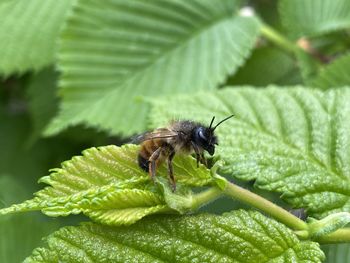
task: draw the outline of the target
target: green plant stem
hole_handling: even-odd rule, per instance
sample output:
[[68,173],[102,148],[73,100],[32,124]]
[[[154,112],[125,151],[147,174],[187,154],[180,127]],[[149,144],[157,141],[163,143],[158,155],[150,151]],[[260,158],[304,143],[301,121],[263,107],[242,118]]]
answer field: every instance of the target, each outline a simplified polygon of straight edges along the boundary
[[346,243],[350,242],[350,228],[341,228],[343,229],[339,229],[334,232],[324,236],[322,236],[316,239],[316,241],[323,244],[334,243]]
[[[224,189],[224,193],[229,196],[252,206],[270,215],[274,218],[283,223],[294,230],[307,230],[309,226],[305,222],[293,215],[284,209],[278,206],[266,199],[256,194],[227,181],[226,189]],[[300,231],[301,235],[306,238],[305,231]]]
[[208,189],[192,196],[191,204],[190,206],[192,210],[195,210],[204,205],[215,200],[220,197],[223,193],[222,190],[217,187],[212,187]]
[[262,22],[261,23],[261,31],[262,35],[270,41],[278,46],[284,50],[285,50],[294,54],[300,50],[301,50],[298,46],[286,38],[281,34],[279,33],[274,29],[266,24]]

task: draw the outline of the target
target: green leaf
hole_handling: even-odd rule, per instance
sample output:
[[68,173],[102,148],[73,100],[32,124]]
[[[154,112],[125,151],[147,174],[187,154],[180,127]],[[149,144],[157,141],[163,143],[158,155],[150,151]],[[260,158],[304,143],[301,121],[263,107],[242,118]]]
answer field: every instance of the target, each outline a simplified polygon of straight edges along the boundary
[[346,29],[350,28],[350,2],[346,0],[280,0],[280,15],[285,28],[290,32],[293,37],[297,38],[305,36],[314,36],[324,34],[332,31]]
[[255,180],[255,186],[262,189],[283,193],[282,198],[294,206],[306,208],[311,216],[318,218],[337,212],[350,212],[350,102],[350,88],[328,90],[327,92],[300,87],[284,88],[271,87],[266,89],[247,88],[227,88],[217,92],[205,92],[192,96],[179,96],[153,101],[153,109],[151,115],[152,126],[163,126],[170,119],[179,118],[196,120],[208,125],[213,115],[219,120],[234,113],[235,117],[219,126],[216,131],[219,138],[219,145],[217,149],[217,155],[227,163],[220,171],[244,180]]
[[0,74],[7,75],[15,73],[22,73],[28,70],[38,70],[54,62],[55,51],[56,47],[55,43],[60,29],[65,19],[67,12],[71,7],[75,0],[59,0],[61,1],[51,0],[40,1],[32,0],[10,0],[0,2],[0,48],[1,52],[0,59]]
[[[0,218],[0,262],[13,263],[20,262],[36,247],[42,245],[41,238],[49,234],[58,228],[58,223],[56,222],[48,221],[42,216],[26,214],[28,215],[15,215],[3,217]],[[13,176],[6,176],[0,175],[0,207],[12,201],[21,199],[26,197],[28,190],[24,186],[19,184],[14,178]]]
[[264,47],[255,50],[244,66],[238,70],[236,74],[227,81],[228,85],[242,85],[265,86],[269,84],[296,84],[301,82],[301,77],[295,65],[293,58],[286,53],[276,48],[270,47]]
[[268,24],[275,29],[279,31],[282,31],[282,27],[281,20],[278,14],[278,5],[279,1],[269,0],[265,1],[255,1],[249,2],[249,5],[253,7],[258,16],[261,17],[264,22]]
[[[83,152],[83,156],[75,156],[72,160],[64,162],[61,169],[53,169],[51,175],[41,178],[41,182],[51,185],[36,193],[34,198],[17,205],[0,210],[0,214],[39,210],[50,216],[65,216],[71,214],[83,213],[98,222],[110,225],[131,224],[147,215],[162,212],[175,212],[168,205],[163,196],[151,181],[148,174],[139,168],[137,164],[137,157],[139,146],[133,145],[126,145],[122,147],[109,146],[88,149]],[[175,177],[178,183],[182,183],[188,186],[201,186],[206,185],[212,181],[210,171],[202,165],[197,168],[195,159],[189,156],[175,156],[173,164]],[[167,170],[163,164],[157,171],[158,176],[167,177]]]
[[318,74],[320,66],[318,62],[309,54],[307,53],[303,50],[299,50],[294,54],[296,55],[298,67],[300,70],[303,81],[305,85],[311,85],[312,81],[317,74]]
[[[0,156],[0,172],[21,180],[21,182],[25,183],[27,189],[32,192],[37,189],[35,181],[41,176],[45,175],[52,162],[52,154],[57,152],[58,144],[52,143],[48,143],[46,144],[42,142],[38,143],[31,148],[25,147],[28,140],[28,136],[31,131],[31,126],[26,115],[22,114],[14,114],[10,107],[6,108],[0,102],[0,143],[1,147]],[[20,105],[22,101],[13,101],[13,105]],[[70,145],[69,147],[65,147],[66,151],[72,150]],[[60,158],[59,153],[54,158]],[[60,148],[62,148],[62,144],[60,144]]]
[[221,215],[204,215],[175,217],[165,216],[153,217],[128,227],[112,228],[89,223],[78,227],[67,227],[56,232],[47,238],[48,247],[36,249],[31,257],[27,258],[27,262],[48,262],[52,261],[77,262],[187,262],[247,262],[251,263],[278,262],[322,262],[324,256],[317,243],[306,241],[299,241],[292,231],[283,225],[256,212],[239,210]]
[[29,108],[33,124],[33,132],[30,141],[33,142],[39,138],[44,128],[57,111],[58,105],[56,97],[56,89],[57,73],[53,69],[49,68],[31,76],[30,82],[28,86],[27,94],[29,102]]
[[59,228],[57,222],[50,222],[36,215],[31,215],[28,214],[24,215],[14,215],[0,218],[0,262],[13,263],[20,262],[36,247],[42,245],[42,238]]
[[336,244],[326,245],[322,246],[322,250],[323,250],[326,256],[326,260],[325,263],[339,263],[350,262],[350,244],[346,243],[348,244]]
[[218,86],[243,63],[255,43],[258,33],[258,21],[254,18],[244,18],[237,15],[238,2],[230,0],[211,0],[177,1],[103,0],[99,1],[81,0],[77,4],[71,17],[61,36],[61,47],[59,57],[59,65],[62,72],[60,93],[62,97],[61,112],[46,130],[47,135],[55,134],[68,126],[83,123],[87,125],[101,128],[115,134],[129,135],[145,130],[148,106],[137,98],[144,96],[154,97],[163,94],[170,94],[195,91],[200,89],[209,90]]
[[321,220],[316,220],[312,218],[309,218],[309,232],[311,237],[314,238],[321,237],[331,233],[337,230],[338,229],[345,227],[349,222],[350,224],[350,213],[346,212],[342,212],[338,213],[335,213],[330,215],[326,217]]
[[319,87],[324,89],[328,89],[332,87],[340,87],[350,85],[350,73],[349,69],[350,65],[350,54],[347,54],[335,60],[330,64],[321,69],[320,73],[319,74],[315,79],[313,83],[314,86]]

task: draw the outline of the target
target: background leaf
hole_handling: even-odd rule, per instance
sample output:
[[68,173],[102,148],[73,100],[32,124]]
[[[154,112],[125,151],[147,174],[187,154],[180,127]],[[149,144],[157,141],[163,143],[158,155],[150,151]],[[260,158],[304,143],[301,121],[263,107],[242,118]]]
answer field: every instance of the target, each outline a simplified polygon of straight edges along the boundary
[[[70,161],[64,162],[61,169],[53,169],[50,176],[43,177],[40,181],[51,185],[36,193],[34,199],[0,210],[0,214],[5,214],[24,211],[40,210],[50,216],[65,216],[71,214],[83,213],[98,222],[110,225],[130,224],[147,215],[159,212],[168,212],[173,211],[168,206],[163,197],[151,181],[148,174],[139,168],[137,164],[137,157],[139,146],[133,145],[126,145],[122,147],[109,146],[85,150],[82,156],[75,157]],[[175,176],[178,183],[186,183],[186,185],[201,186],[208,184],[211,180],[210,172],[202,164],[198,169],[194,159],[188,156],[176,156],[173,163]],[[157,175],[167,177],[167,171],[163,165],[157,171]]]
[[138,262],[247,262],[251,263],[258,262],[321,262],[324,256],[317,243],[306,241],[299,241],[293,233],[283,225],[256,212],[248,212],[241,210],[219,216],[213,215],[204,215],[176,217],[153,217],[128,227],[118,228],[112,228],[91,224],[85,224],[79,227],[69,227],[61,229],[47,238],[48,248],[42,248],[35,250],[27,262],[45,262],[52,260],[83,262],[99,262],[103,260],[107,262],[125,262],[129,261]]
[[326,66],[321,70],[319,74],[315,79],[313,83],[314,86],[319,87],[325,89],[329,89],[332,87],[340,87],[349,85],[350,81],[350,73],[349,69],[350,65],[350,55],[349,53],[335,60],[330,64]]
[[312,82],[316,75],[319,73],[320,63],[314,59],[311,55],[307,53],[302,50],[298,50],[296,53],[297,62],[303,81],[304,85],[311,85]]
[[269,84],[291,85],[301,83],[301,78],[300,73],[296,67],[296,63],[291,56],[279,49],[271,47],[262,47],[254,51],[244,66],[239,69],[236,74],[227,81],[227,84],[232,85],[242,85],[242,84],[258,86],[265,86]]
[[[58,228],[58,222],[49,221],[44,217],[42,216],[26,214],[27,215],[13,215],[0,218],[0,262],[13,263],[22,261],[36,247],[42,244],[41,240],[42,238]],[[6,204],[19,201],[27,196],[29,191],[15,180],[13,176],[4,175],[0,175],[0,207]]]
[[325,92],[300,87],[279,89],[275,87],[264,89],[243,88],[227,89],[217,92],[200,93],[195,96],[179,96],[153,102],[153,108],[151,116],[152,126],[163,126],[169,119],[178,118],[194,119],[208,125],[213,114],[219,120],[231,114],[236,116],[220,126],[217,130],[219,138],[219,144],[217,154],[228,163],[223,172],[244,180],[255,180],[255,186],[267,190],[283,193],[282,198],[294,206],[307,208],[309,214],[315,217],[320,218],[332,213],[344,211],[349,212],[350,185],[349,181],[350,171],[350,136],[349,132],[350,128],[350,88],[336,89]]
[[0,74],[5,75],[16,73],[22,73],[29,70],[38,70],[54,62],[55,51],[56,47],[55,42],[59,32],[68,11],[74,3],[74,0],[59,0],[61,1],[49,0],[42,1],[34,0],[12,0],[10,1],[1,1],[0,6],[0,51]]
[[350,244],[346,243],[348,244],[337,244],[323,245],[322,248],[326,256],[326,263],[340,263],[349,262],[350,260]]
[[58,107],[58,102],[56,96],[56,85],[58,74],[53,69],[49,68],[31,76],[28,87],[27,93],[29,104],[29,109],[31,116],[33,124],[33,132],[31,136],[31,142],[32,142],[39,138],[44,128],[57,111]]
[[350,2],[346,0],[321,0],[323,1],[315,0],[280,0],[280,16],[285,27],[295,39],[304,36],[313,36],[323,34],[332,31],[346,29],[350,28]]
[[61,44],[59,66],[63,73],[61,79],[61,93],[62,99],[61,112],[48,128],[45,134],[52,135],[71,125],[82,123],[107,130],[114,134],[130,135],[145,129],[148,107],[134,98],[146,95],[152,97],[161,95],[195,91],[201,89],[209,90],[221,83],[242,64],[252,48],[258,34],[258,24],[256,19],[239,17],[236,13],[239,6],[237,1],[228,0],[162,1],[139,1],[105,0],[101,1],[83,0],[78,2],[61,37]]

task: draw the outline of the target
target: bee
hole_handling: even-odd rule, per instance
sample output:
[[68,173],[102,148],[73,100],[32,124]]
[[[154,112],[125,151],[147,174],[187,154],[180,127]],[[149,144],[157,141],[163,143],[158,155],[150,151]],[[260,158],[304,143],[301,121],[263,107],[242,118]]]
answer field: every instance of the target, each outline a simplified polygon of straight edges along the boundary
[[154,182],[157,167],[163,162],[166,161],[167,165],[169,181],[173,191],[176,191],[176,183],[173,171],[172,161],[176,153],[183,154],[190,154],[195,153],[198,167],[200,162],[206,165],[206,160],[204,156],[204,151],[206,151],[212,156],[215,151],[215,145],[218,145],[218,141],[217,137],[214,133],[215,129],[221,124],[235,115],[231,115],[213,126],[215,115],[211,121],[209,127],[199,123],[190,120],[174,121],[170,123],[168,127],[164,128],[159,128],[153,131],[144,133],[135,137],[133,142],[141,144],[140,150],[138,154],[138,163],[139,167],[148,173]]

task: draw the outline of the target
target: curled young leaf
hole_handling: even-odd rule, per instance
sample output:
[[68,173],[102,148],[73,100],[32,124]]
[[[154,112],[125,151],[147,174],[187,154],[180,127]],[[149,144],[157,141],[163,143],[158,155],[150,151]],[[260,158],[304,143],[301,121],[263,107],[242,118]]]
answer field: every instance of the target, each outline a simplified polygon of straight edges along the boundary
[[249,263],[280,262],[309,262],[320,263],[325,257],[318,244],[310,241],[299,241],[293,232],[282,224],[264,216],[257,212],[240,210],[220,215],[172,216],[156,216],[143,220],[129,227],[109,227],[89,223],[78,227],[66,227],[54,233],[47,238],[47,247],[34,250],[32,255],[25,262],[46,262],[50,261],[79,262],[197,262],[245,262]]
[[[50,216],[65,216],[71,214],[83,213],[98,222],[110,225],[131,224],[147,215],[162,212],[176,212],[167,204],[173,200],[164,199],[163,193],[151,181],[148,174],[139,168],[137,162],[138,145],[126,145],[122,147],[108,146],[88,149],[83,152],[83,156],[77,156],[63,163],[61,168],[52,170],[51,175],[44,177],[39,181],[50,185],[35,194],[35,198],[0,210],[0,214],[38,210]],[[212,180],[209,170],[202,165],[198,169],[194,158],[187,156],[175,156],[173,163],[175,176],[178,183],[187,186],[201,186],[209,184]],[[157,171],[157,176],[167,177],[167,169],[161,165]],[[188,192],[184,198],[189,197]],[[186,212],[182,208],[181,212]]]
[[333,232],[345,226],[349,223],[350,223],[350,213],[346,212],[342,212],[338,213],[335,213],[328,216],[320,220],[316,220],[311,218],[309,218],[310,223],[308,224],[309,226],[309,233],[312,238],[316,238],[324,236]]

